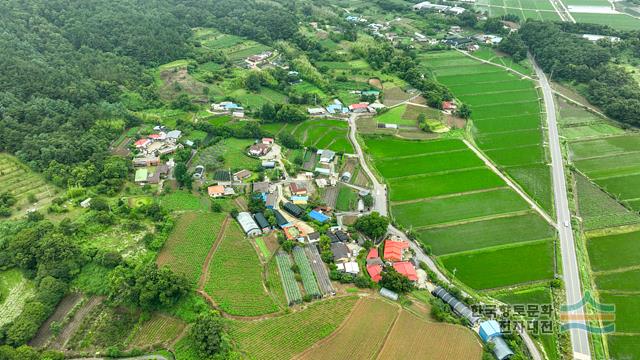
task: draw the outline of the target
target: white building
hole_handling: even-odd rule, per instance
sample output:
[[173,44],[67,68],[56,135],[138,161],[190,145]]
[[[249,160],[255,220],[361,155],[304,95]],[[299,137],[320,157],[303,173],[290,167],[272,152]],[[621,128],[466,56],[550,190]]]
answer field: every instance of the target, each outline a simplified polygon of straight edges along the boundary
[[245,233],[249,236],[257,236],[262,234],[262,232],[253,218],[249,212],[240,212],[237,217],[237,220],[240,225]]

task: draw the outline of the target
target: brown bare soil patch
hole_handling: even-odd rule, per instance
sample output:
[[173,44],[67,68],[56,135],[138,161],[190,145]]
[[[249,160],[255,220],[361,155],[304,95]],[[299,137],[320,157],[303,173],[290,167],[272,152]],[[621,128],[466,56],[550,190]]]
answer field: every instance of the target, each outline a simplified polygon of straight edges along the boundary
[[482,359],[482,346],[471,331],[463,327],[449,324],[427,322],[404,310],[396,322],[384,346],[379,354],[378,359],[431,359],[435,360]]
[[406,92],[401,88],[397,86],[391,87],[386,87],[384,91],[384,99],[383,103],[387,106],[392,106],[402,102],[411,98],[413,95]]
[[376,78],[370,78],[368,82],[369,84],[370,85],[376,88],[381,90],[383,89],[383,85],[380,79]]
[[186,68],[175,68],[171,69],[165,70],[160,73],[160,77],[163,83],[159,90],[160,97],[165,100],[171,100],[181,92],[185,92],[195,96],[203,96],[204,85],[191,77]]
[[318,343],[297,358],[301,359],[370,359],[374,358],[384,342],[399,312],[399,307],[375,298],[363,298],[357,304],[345,323],[329,337]]
[[42,324],[34,338],[29,343],[30,346],[38,348],[45,347],[48,341],[53,335],[50,329],[51,324],[54,322],[61,322],[69,312],[82,298],[82,294],[78,293],[71,293],[62,299],[51,316]]

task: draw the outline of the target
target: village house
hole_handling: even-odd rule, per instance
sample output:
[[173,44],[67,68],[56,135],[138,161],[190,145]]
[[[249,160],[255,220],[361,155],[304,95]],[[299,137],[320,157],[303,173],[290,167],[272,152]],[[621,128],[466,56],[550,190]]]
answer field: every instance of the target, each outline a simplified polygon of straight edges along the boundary
[[409,247],[409,244],[405,241],[399,241],[387,239],[384,243],[384,250],[383,257],[385,261],[396,262],[403,261],[405,249],[406,251]]
[[270,150],[271,148],[270,146],[262,143],[259,143],[255,144],[250,147],[248,152],[250,156],[254,156],[258,157],[266,155]]
[[273,138],[262,138],[261,141],[262,144],[271,146],[272,145],[273,145],[275,141],[274,140]]
[[351,257],[351,253],[349,249],[344,243],[337,242],[335,243],[331,243],[330,247],[333,257],[333,258],[336,263],[342,263],[347,262],[349,261]]
[[207,191],[209,196],[214,198],[223,197],[225,193],[225,191],[224,186],[220,185],[216,185],[212,186],[208,186]]
[[326,164],[331,163],[336,155],[334,151],[329,150],[325,149],[318,149],[316,154],[320,156],[320,157],[319,161]]
[[457,105],[452,101],[446,101],[442,102],[442,107],[443,111],[450,114],[457,109]]
[[326,107],[326,111],[330,114],[345,114],[349,112],[349,108],[344,106],[343,105],[338,99],[334,99],[331,104]]
[[249,56],[249,57],[245,59],[245,63],[251,68],[255,68],[264,63],[267,59],[273,55],[273,52],[269,51],[266,51],[260,54]]
[[393,264],[393,268],[399,273],[404,276],[408,278],[410,281],[415,282],[418,280],[418,276],[415,268],[410,262],[404,261],[402,262],[396,262]]
[[354,113],[365,113],[369,111],[368,107],[370,103],[362,102],[361,103],[357,103],[349,105],[349,110]]
[[244,169],[233,174],[234,180],[239,181],[241,181],[251,177],[252,173],[248,170]]
[[309,115],[314,116],[320,116],[325,114],[325,109],[320,107],[315,107],[317,108],[308,108],[307,111]]
[[289,190],[291,191],[292,195],[307,195],[308,192],[306,187],[302,184],[296,183],[297,182],[293,182],[289,184]]

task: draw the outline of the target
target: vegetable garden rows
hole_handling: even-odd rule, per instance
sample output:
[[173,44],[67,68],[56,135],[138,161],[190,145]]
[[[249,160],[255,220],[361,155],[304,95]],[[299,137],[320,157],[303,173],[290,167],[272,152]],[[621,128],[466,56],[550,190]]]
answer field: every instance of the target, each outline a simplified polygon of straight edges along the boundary
[[302,296],[296,280],[295,275],[291,269],[292,264],[290,259],[288,255],[284,253],[279,252],[276,256],[278,267],[285,292],[289,305],[292,305],[296,303],[300,303],[302,300]]
[[315,277],[310,265],[309,261],[306,256],[304,250],[300,247],[294,247],[293,252],[294,260],[300,271],[304,288],[307,295],[316,298],[321,297],[320,291],[316,282]]

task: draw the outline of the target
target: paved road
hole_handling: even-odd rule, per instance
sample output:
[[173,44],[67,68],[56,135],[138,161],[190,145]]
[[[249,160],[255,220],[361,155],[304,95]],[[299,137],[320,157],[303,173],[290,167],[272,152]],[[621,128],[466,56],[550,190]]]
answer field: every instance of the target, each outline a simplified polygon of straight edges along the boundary
[[[543,93],[547,116],[549,136],[549,145],[551,154],[554,194],[557,217],[563,269],[563,274],[566,291],[566,303],[570,305],[577,303],[583,298],[575,249],[575,245],[571,223],[571,217],[568,202],[563,160],[559,138],[553,93],[545,74],[534,61],[533,62]],[[572,328],[570,335],[574,357],[576,360],[591,359],[591,355],[587,331]],[[582,314],[583,309],[577,309],[573,314]],[[584,321],[575,321],[580,323],[584,325]]]
[[357,139],[357,126],[356,121],[358,117],[358,114],[351,114],[348,120],[349,126],[349,137],[359,159],[360,165],[372,182],[373,188],[371,195],[374,197],[374,205],[372,210],[377,212],[384,216],[388,216],[388,211],[387,207],[386,194],[387,190],[385,185],[379,182],[370,169],[366,161],[361,147]]

